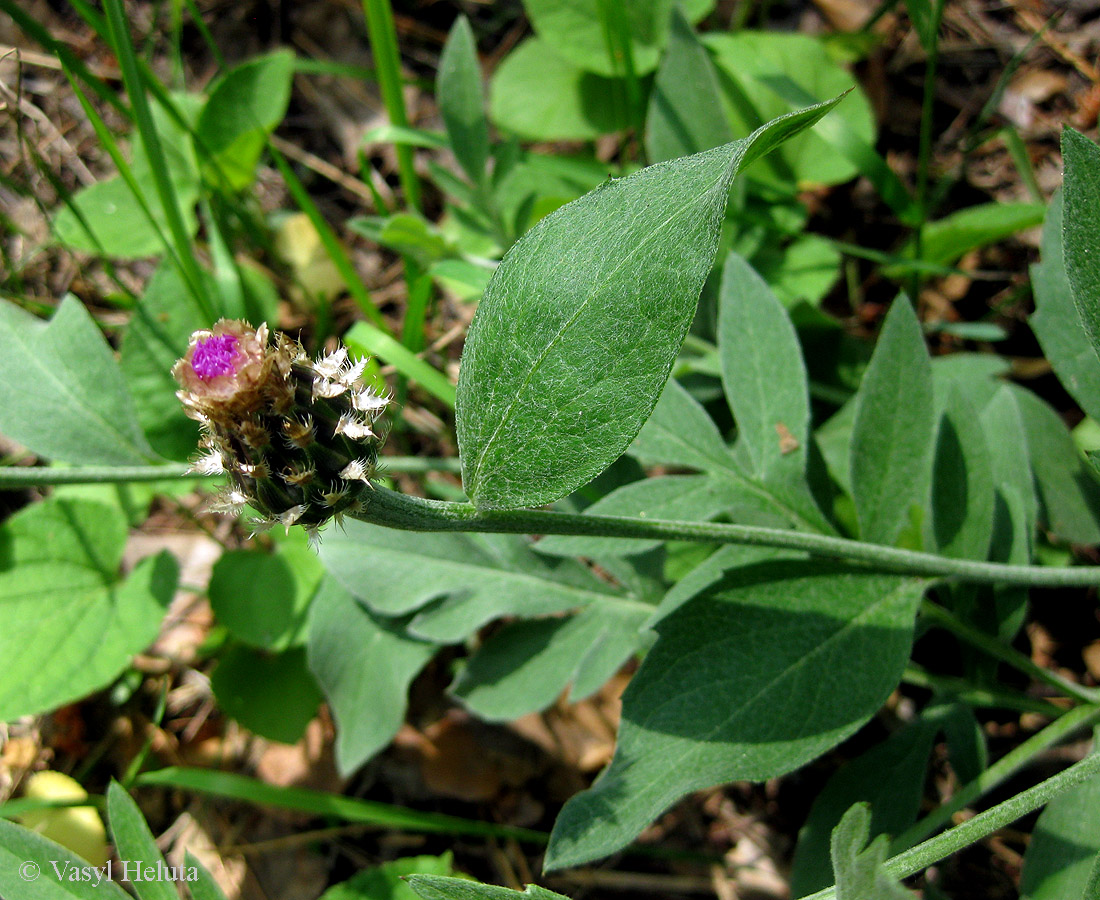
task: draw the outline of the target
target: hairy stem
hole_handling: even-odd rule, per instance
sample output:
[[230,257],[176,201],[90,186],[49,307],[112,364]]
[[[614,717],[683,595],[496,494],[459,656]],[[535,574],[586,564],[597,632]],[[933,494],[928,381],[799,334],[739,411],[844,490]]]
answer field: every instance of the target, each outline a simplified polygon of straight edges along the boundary
[[952,816],[1007,779],[1039,754],[1077,731],[1100,722],[1100,705],[1078,707],[1066,713],[1016,747],[955,793],[951,798],[897,837],[891,847],[899,852],[924,839],[951,821]]
[[[144,482],[181,478],[201,479],[208,476],[188,471],[185,465],[163,464],[144,466],[84,466],[72,468],[13,466],[0,468],[0,491],[29,487],[68,484],[88,484]],[[426,458],[402,456],[384,456],[379,458],[378,467],[380,474],[394,473],[459,472],[460,468],[457,458]]]
[[[892,858],[885,863],[885,869],[892,876],[900,879],[915,874],[958,851],[976,842],[1044,805],[1057,795],[1082,783],[1100,772],[1100,754],[1093,754],[1058,774],[955,827],[946,832]],[[836,890],[835,886],[810,895],[802,900],[835,900]]]
[[763,546],[802,551],[815,556],[868,564],[878,570],[935,578],[953,578],[970,582],[1041,586],[1100,586],[1100,567],[1060,568],[1009,565],[949,558],[814,533],[733,524],[690,522],[574,514],[544,510],[479,511],[472,504],[429,500],[413,497],[380,488],[371,493],[366,508],[355,517],[371,523],[404,530],[577,535],[646,539],[681,540]]

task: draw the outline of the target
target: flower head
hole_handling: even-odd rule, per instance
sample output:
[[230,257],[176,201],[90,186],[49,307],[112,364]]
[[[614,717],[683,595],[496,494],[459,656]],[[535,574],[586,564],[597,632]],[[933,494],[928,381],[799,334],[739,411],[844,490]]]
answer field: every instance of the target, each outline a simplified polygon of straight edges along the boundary
[[345,347],[312,362],[297,343],[281,334],[271,339],[265,324],[256,329],[241,321],[222,320],[211,329],[194,333],[186,355],[171,370],[181,388],[177,394],[188,415],[200,422],[204,432],[202,443],[207,453],[195,462],[195,470],[211,475],[225,470],[231,481],[220,507],[232,511],[247,502],[264,515],[259,524],[304,524],[312,533],[327,520],[357,508],[370,484],[382,438],[376,420],[389,401],[362,382],[363,362],[350,361]]

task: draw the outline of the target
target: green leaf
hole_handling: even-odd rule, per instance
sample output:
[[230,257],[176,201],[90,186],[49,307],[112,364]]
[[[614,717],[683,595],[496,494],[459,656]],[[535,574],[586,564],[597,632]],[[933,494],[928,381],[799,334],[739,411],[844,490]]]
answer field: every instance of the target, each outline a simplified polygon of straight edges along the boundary
[[676,379],[669,379],[651,415],[629,448],[629,452],[646,465],[664,465],[681,466],[704,471],[737,468],[714,422],[702,407]]
[[1066,271],[1079,317],[1094,350],[1100,355],[1100,262],[1095,251],[1095,230],[1090,226],[1100,219],[1100,150],[1095,143],[1071,128],[1066,128],[1063,133],[1062,148],[1065,165],[1063,199],[1065,215],[1063,222],[1063,252]]
[[793,525],[827,532],[831,530],[806,492],[785,486],[766,487],[749,479],[724,443],[715,425],[705,411],[675,379],[670,379],[653,413],[628,450],[644,463],[683,466],[708,472],[729,483],[721,492],[730,496],[730,508],[734,508],[739,521],[781,527]]
[[[0,895],[7,900],[58,900],[65,897],[74,900],[128,900],[129,896],[113,881],[102,877],[97,881],[89,863],[62,846],[12,822],[0,818]],[[37,872],[37,877],[26,877]],[[75,871],[78,878],[72,878]]]
[[191,852],[187,851],[185,855],[185,865],[190,868],[194,868],[198,878],[189,881],[188,888],[194,900],[228,900],[211,874]]
[[767,283],[784,306],[791,311],[796,323],[803,310],[798,309],[800,302],[816,309],[837,280],[841,258],[839,252],[829,241],[812,234],[803,234],[784,247],[767,242],[762,249],[752,255],[751,265]]
[[240,190],[251,184],[255,168],[264,147],[266,138],[282,120],[288,107],[294,67],[294,53],[289,50],[281,50],[253,58],[226,72],[214,85],[199,117],[196,132],[196,141],[208,166],[207,179],[216,186],[225,179],[232,190]]
[[622,125],[614,99],[621,85],[612,79],[585,72],[558,54],[558,46],[537,37],[525,40],[504,60],[494,74],[490,87],[490,116],[498,128],[530,140],[589,140],[618,129]]
[[798,338],[786,311],[764,281],[743,258],[732,252],[724,265],[719,298],[718,343],[725,394],[738,426],[738,440],[751,462],[752,472],[760,481],[792,483],[805,480],[806,450],[810,432],[810,410],[806,370]]
[[515,838],[537,842],[545,836],[540,833],[503,825],[428,812],[325,792],[290,786],[273,785],[230,772],[195,768],[170,767],[143,773],[138,777],[138,784],[165,786],[187,791],[197,791],[256,805],[307,813],[311,816],[372,825],[385,829],[405,830],[418,832]]
[[830,836],[846,811],[856,802],[867,802],[872,812],[870,835],[875,836],[882,834],[897,835],[912,824],[919,812],[929,755],[938,730],[938,723],[919,718],[843,766],[833,775],[816,799],[800,832],[793,862],[790,882],[791,896],[802,897],[829,885],[833,882],[830,861]]
[[219,705],[226,714],[254,733],[285,744],[294,744],[300,739],[322,700],[321,694],[307,667],[305,647],[293,647],[279,654],[265,653],[234,643],[221,657],[211,679],[211,685]]
[[153,449],[168,459],[183,460],[195,454],[199,435],[198,424],[186,416],[175,394],[179,387],[170,373],[174,362],[185,355],[192,332],[210,325],[196,308],[176,267],[162,262],[148,283],[141,301],[134,310],[124,336],[120,351],[120,367],[136,406],[138,420]]
[[[836,95],[851,88],[855,79],[831,58],[818,38],[800,34],[743,30],[736,33],[711,32],[701,37],[719,72],[727,119],[735,136],[749,134],[755,127],[800,105]],[[805,132],[778,150],[775,156],[749,173],[753,178],[770,182],[785,193],[792,193],[798,184],[836,184],[856,176],[858,168],[814,130]],[[875,139],[875,118],[866,97],[858,89],[834,114],[845,121],[845,132],[862,145],[873,146]],[[791,102],[792,84],[806,101]]]
[[[994,491],[991,454],[978,412],[959,387],[952,383],[948,387],[944,411],[940,418],[934,453],[931,502],[930,542],[942,555],[979,560],[988,560],[994,519]],[[1004,436],[989,434],[991,440],[1000,442]]]
[[474,883],[464,879],[431,875],[414,875],[408,878],[409,885],[421,900],[514,900],[523,896],[531,900],[569,900],[564,896],[529,883],[523,893],[511,889]]
[[685,159],[658,164],[611,183],[546,217],[515,245],[496,270],[475,317],[464,348],[455,412],[465,491],[480,508],[510,508],[539,505],[560,498],[598,474],[625,450],[652,412],[695,311],[699,294],[711,266],[730,185],[741,167],[809,125],[836,104],[837,100],[771,122],[744,140]]
[[509,721],[550,706],[568,685],[572,684],[571,701],[576,703],[597,690],[634,654],[645,646],[648,636],[641,630],[654,609],[640,602],[630,605],[620,602],[592,604],[576,615],[566,618],[547,618],[510,624],[490,638],[473,656],[450,690],[479,717],[491,721]]
[[489,147],[488,124],[485,117],[481,75],[474,38],[469,22],[463,14],[455,20],[440,58],[436,87],[437,99],[454,154],[473,183],[480,184],[485,178]]
[[83,500],[48,500],[25,508],[0,526],[0,636],[0,659],[4,660],[0,692],[0,722],[59,707],[107,685],[129,664],[131,656],[143,650],[156,638],[164,612],[176,588],[179,567],[167,552],[142,560],[124,581],[117,574],[128,530],[122,513],[111,507]]
[[888,839],[882,834],[867,846],[870,834],[871,814],[867,805],[861,802],[848,810],[832,833],[831,854],[836,879],[836,900],[913,900],[914,896],[886,873],[884,865],[888,852]]
[[1100,846],[1100,778],[1095,777],[1051,800],[1037,821],[1025,856],[1020,882],[1021,900],[1074,900],[1087,897],[1085,892]]
[[1065,541],[1084,544],[1100,544],[1100,481],[1074,444],[1070,433],[1057,413],[1044,401],[1026,389],[1014,388],[1013,392],[1023,421],[1032,468],[1040,503],[1041,519],[1054,534]]
[[859,391],[850,452],[852,495],[858,513],[861,537],[867,541],[892,545],[909,520],[910,506],[923,503],[928,479],[927,469],[934,435],[935,419],[930,362],[920,325],[908,299],[902,294],[892,304]]
[[990,454],[995,500],[990,558],[994,561],[1026,565],[1030,563],[1038,515],[1038,505],[1028,452],[1028,440],[1018,404],[1012,391],[1003,385],[979,414]]
[[[601,0],[571,0],[563,3],[558,0],[524,0],[524,6],[539,37],[559,49],[562,56],[581,69],[607,76],[624,74],[623,61],[611,54]],[[660,51],[667,39],[671,14],[674,5],[679,5],[684,13],[696,20],[704,15],[713,4],[697,2],[674,4],[674,0],[615,0],[622,8],[627,24],[635,73],[643,74],[657,67]]]
[[404,620],[390,619],[373,613],[339,585],[333,578],[324,581],[311,607],[308,650],[309,667],[325,695],[337,724],[336,759],[341,773],[350,774],[386,745],[398,731],[405,717],[409,684],[434,654],[437,645],[407,634]]
[[[112,780],[107,790],[107,807],[112,836],[118,858],[131,864],[130,869],[163,866],[164,859],[146,822],[135,802],[118,782]],[[178,892],[171,880],[138,878],[131,881],[140,900],[178,900]]]
[[303,640],[309,606],[323,575],[322,567],[305,544],[305,538],[295,533],[294,543],[279,542],[277,554],[240,550],[227,551],[215,562],[208,589],[211,605],[218,620],[237,639],[255,648],[280,651]]
[[555,614],[597,602],[610,603],[622,595],[615,587],[598,579],[574,560],[549,560],[533,552],[527,540],[516,536],[446,533],[409,533],[351,520],[343,533],[330,531],[323,540],[319,556],[330,574],[357,598],[380,615],[400,616],[419,611],[408,627],[412,635],[440,642],[460,641],[487,622],[504,615],[531,616]]
[[403,857],[381,865],[362,870],[350,879],[330,888],[321,896],[320,900],[416,900],[417,896],[408,884],[407,877],[414,874],[448,876],[454,872],[452,855],[449,851],[439,856]]
[[694,790],[731,780],[765,780],[798,768],[855,732],[875,712],[898,683],[911,648],[914,616],[925,585],[916,579],[859,573],[825,561],[795,562],[787,560],[753,565],[733,571],[704,593],[684,603],[656,624],[659,637],[625,692],[618,743],[612,763],[592,788],[569,800],[555,824],[546,862],[547,870],[585,863],[622,848],[674,801]]
[[[647,478],[619,487],[584,510],[587,514],[687,521],[708,521],[737,505],[743,497],[731,480],[703,475]],[[662,544],[660,540],[648,540],[578,536],[549,535],[541,539],[534,547],[538,552],[558,556],[585,556],[590,557],[630,555],[646,552]]]
[[[69,207],[59,208],[53,218],[52,227],[57,240],[67,248],[93,254],[129,259],[158,255],[164,252],[165,244],[126,182],[121,176],[115,176],[83,188],[72,197],[72,202],[91,231],[89,232]],[[184,227],[189,237],[197,234],[198,222],[193,209],[198,199],[198,188],[192,180],[184,178],[172,182],[184,220]],[[136,181],[152,217],[163,235],[168,233],[167,217],[151,176],[145,176]]]
[[658,162],[696,153],[727,143],[735,138],[726,119],[716,72],[707,53],[681,12],[677,10],[673,15],[668,48],[663,58],[650,95],[649,110],[646,120],[646,147],[651,161]]
[[1043,229],[1041,244],[1041,263],[1032,266],[1030,270],[1036,309],[1028,322],[1062,384],[1086,413],[1095,419],[1100,417],[1100,361],[1087,333],[1082,326],[1067,273],[1062,249],[1063,219],[1063,198],[1060,192],[1052,199]]
[[0,431],[40,455],[56,461],[82,465],[145,465],[161,461],[149,446],[136,419],[133,405],[111,350],[81,302],[68,294],[48,324],[5,301],[0,302]]
[[[991,203],[971,206],[924,226],[921,248],[921,262],[948,266],[971,250],[1001,241],[1019,232],[1042,224],[1047,209],[1041,204],[1026,203]],[[886,277],[897,278],[912,270],[903,264],[885,267],[882,271]],[[914,241],[900,251],[902,255],[914,257],[916,245]]]

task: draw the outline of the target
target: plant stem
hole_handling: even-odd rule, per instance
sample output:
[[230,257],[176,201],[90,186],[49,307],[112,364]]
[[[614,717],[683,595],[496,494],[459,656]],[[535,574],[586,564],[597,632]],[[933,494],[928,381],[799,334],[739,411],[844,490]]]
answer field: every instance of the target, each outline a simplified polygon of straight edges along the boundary
[[[1100,773],[1100,754],[1093,754],[1058,774],[961,824],[940,835],[894,857],[883,864],[888,874],[899,879],[915,874],[958,851],[978,841],[1040,807],[1059,794],[1082,783]],[[802,900],[834,900],[837,891],[833,886],[806,897]]]
[[1019,745],[954,794],[951,798],[897,837],[891,847],[898,852],[927,837],[948,823],[953,815],[1010,777],[1036,756],[1076,731],[1100,721],[1100,705],[1078,707],[1066,713]]
[[1066,695],[1084,703],[1100,703],[1100,691],[1084,687],[1040,666],[1024,654],[1003,643],[993,636],[964,622],[942,607],[930,601],[924,601],[921,606],[921,614],[924,618],[956,635],[959,639],[1018,670],[1036,680],[1044,682]]
[[[402,90],[400,59],[392,10],[389,0],[363,0],[369,38],[379,85],[386,110],[392,124],[401,127],[408,127],[408,120]],[[408,206],[415,211],[420,210],[420,187],[413,164],[412,148],[399,142],[395,147],[398,163],[399,177]]]
[[[201,479],[208,477],[196,472],[189,472],[184,465],[165,464],[160,465],[123,467],[115,466],[87,466],[68,468],[13,466],[0,468],[0,490],[9,490],[29,487],[70,484],[93,484],[160,481],[181,478]],[[393,473],[459,472],[458,460],[451,458],[426,458],[402,456],[383,456],[379,458],[380,474]]]
[[963,581],[1038,586],[1100,586],[1100,567],[1064,568],[1010,565],[949,558],[820,534],[733,524],[657,520],[576,514],[544,510],[480,511],[469,503],[424,500],[377,487],[357,519],[402,530],[576,535],[669,540],[682,540],[764,546],[807,552],[815,556],[866,563],[878,570],[935,578],[956,578]]
[[[926,47],[927,55],[923,92],[919,139],[916,200],[920,215],[920,224],[915,233],[915,258],[923,261],[923,231],[929,217],[928,188],[929,183],[932,142],[932,131],[935,96],[935,86],[939,48],[938,41],[934,36],[930,46]],[[944,1],[940,0],[931,0],[932,34],[936,36],[942,16]],[[912,302],[916,305],[919,301],[920,289],[922,278],[920,272],[914,271],[911,284]]]
[[911,663],[906,669],[902,677],[903,683],[926,689],[973,707],[993,708],[1035,713],[1051,718],[1057,718],[1066,715],[1069,709],[1057,705],[1047,700],[1012,691],[975,687],[966,679],[932,674]]

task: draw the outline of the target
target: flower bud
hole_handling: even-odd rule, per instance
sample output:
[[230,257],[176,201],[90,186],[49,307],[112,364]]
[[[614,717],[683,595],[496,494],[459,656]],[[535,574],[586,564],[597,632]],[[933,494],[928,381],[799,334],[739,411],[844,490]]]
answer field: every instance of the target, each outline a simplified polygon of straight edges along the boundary
[[239,511],[247,502],[263,514],[258,526],[303,524],[313,536],[324,522],[361,507],[363,493],[370,485],[383,437],[375,422],[389,401],[362,383],[365,360],[351,362],[345,347],[311,362],[299,344],[280,333],[272,342],[265,324],[256,329],[241,321],[220,320],[212,329],[193,333],[186,355],[175,363],[172,373],[182,389],[177,394],[187,414],[201,423],[203,434],[201,445],[209,452],[194,463],[194,470],[210,475],[226,472],[231,480],[217,507],[225,511]]

